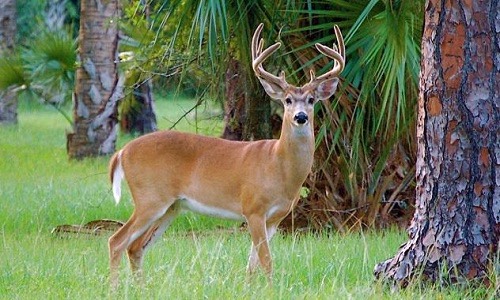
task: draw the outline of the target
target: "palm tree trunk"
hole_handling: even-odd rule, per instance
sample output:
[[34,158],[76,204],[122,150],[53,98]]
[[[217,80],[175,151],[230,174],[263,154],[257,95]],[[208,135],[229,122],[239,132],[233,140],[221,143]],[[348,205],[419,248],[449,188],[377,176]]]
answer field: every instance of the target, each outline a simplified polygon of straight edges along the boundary
[[246,99],[245,101],[244,82],[246,81],[244,78],[245,73],[244,73],[238,60],[232,57],[228,61],[228,68],[226,72],[225,100],[224,107],[225,112],[224,121],[225,125],[222,138],[232,140],[243,140],[243,125],[246,119],[245,112],[245,107]]
[[245,83],[243,84],[245,95],[245,121],[243,127],[243,140],[259,140],[272,138],[271,117],[271,102],[254,73],[252,66],[250,51],[250,42],[255,29],[261,21],[256,19],[256,15],[246,15],[247,19],[246,22],[249,26],[241,28],[241,36],[246,36],[245,42],[249,43],[242,49],[239,50],[247,53],[241,56],[246,58],[241,65],[242,72],[245,72]]
[[138,133],[141,135],[158,130],[157,125],[157,121],[154,107],[154,103],[152,89],[152,79],[148,79],[138,84],[139,85],[133,89],[133,103],[127,111],[122,111],[120,123],[122,132],[127,133]]
[[86,157],[112,154],[115,150],[115,144],[117,133],[117,104],[122,95],[124,79],[118,75],[118,19],[120,15],[119,0],[100,1],[82,0],[81,5],[79,44],[79,50],[80,66],[77,70],[74,98],[73,118],[74,116],[73,132],[67,135],[67,149],[70,158],[80,159]]
[[[0,54],[12,52],[15,44],[15,38],[17,26],[16,25],[16,0],[0,0]],[[9,89],[0,92],[0,124],[17,124],[17,98],[15,93]]]
[[422,42],[422,53],[418,125],[417,129],[418,151],[416,171],[417,181],[416,196],[416,210],[409,231],[409,241],[402,245],[395,257],[376,265],[375,275],[403,286],[416,277],[436,282],[449,283],[477,280],[490,284],[492,271],[498,273],[500,230],[500,129],[499,101],[500,97],[500,61],[498,57],[500,50],[498,21],[500,17],[500,2],[496,0],[478,2],[462,1],[429,0],[426,5],[424,34]]
[[[137,82],[134,82],[133,97],[132,101],[134,102],[128,110],[122,110],[121,121],[120,119],[121,131],[127,133],[133,133],[137,132],[142,135],[148,133],[158,130],[153,94],[153,83],[151,78],[142,79],[141,76],[135,76]],[[146,1],[141,1],[140,3],[143,10],[143,15],[149,25],[150,22],[150,4]]]

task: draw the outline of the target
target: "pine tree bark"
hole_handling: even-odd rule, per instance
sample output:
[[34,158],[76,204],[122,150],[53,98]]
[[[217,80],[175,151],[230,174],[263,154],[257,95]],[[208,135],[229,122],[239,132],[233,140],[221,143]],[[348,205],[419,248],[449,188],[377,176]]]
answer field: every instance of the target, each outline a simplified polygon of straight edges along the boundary
[[[17,28],[16,23],[16,0],[0,0],[0,55],[14,51],[15,37]],[[17,124],[18,121],[17,116],[17,97],[14,91],[8,88],[9,89],[0,92],[0,124]]]
[[425,24],[422,45],[422,56],[417,131],[418,153],[416,172],[417,179],[416,198],[416,211],[409,229],[409,241],[403,244],[395,256],[375,267],[375,276],[403,286],[417,277],[435,282],[439,280],[449,283],[477,280],[487,283],[491,274],[499,271],[500,205],[500,40],[500,8],[498,0],[468,1],[428,0],[425,9]]
[[117,133],[117,102],[122,96],[124,78],[118,75],[118,19],[120,15],[120,0],[104,0],[100,1],[82,0],[81,7],[79,41],[79,52],[80,66],[77,70],[75,90],[73,100],[73,115],[74,119],[73,132],[67,135],[67,150],[70,158],[78,159],[101,155],[107,155],[114,152]]

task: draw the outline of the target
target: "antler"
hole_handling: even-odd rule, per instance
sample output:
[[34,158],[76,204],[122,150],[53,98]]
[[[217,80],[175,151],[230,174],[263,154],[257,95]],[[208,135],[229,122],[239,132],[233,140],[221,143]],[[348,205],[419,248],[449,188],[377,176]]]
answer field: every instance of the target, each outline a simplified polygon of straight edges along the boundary
[[274,44],[263,51],[264,39],[259,38],[264,25],[262,22],[257,28],[253,36],[252,41],[251,47],[252,57],[252,66],[255,73],[257,77],[264,80],[275,84],[279,86],[283,89],[287,88],[288,84],[285,79],[285,74],[282,70],[279,77],[272,74],[268,72],[263,68],[262,63],[266,59],[272,54],[281,46],[280,41]]
[[333,69],[328,72],[316,78],[313,71],[311,71],[311,83],[319,83],[334,77],[338,77],[339,74],[343,71],[345,64],[345,47],[343,37],[339,28],[336,24],[334,27],[335,34],[338,42],[338,49],[335,44],[330,48],[319,43],[315,44],[317,50],[326,56],[331,58],[335,60]]

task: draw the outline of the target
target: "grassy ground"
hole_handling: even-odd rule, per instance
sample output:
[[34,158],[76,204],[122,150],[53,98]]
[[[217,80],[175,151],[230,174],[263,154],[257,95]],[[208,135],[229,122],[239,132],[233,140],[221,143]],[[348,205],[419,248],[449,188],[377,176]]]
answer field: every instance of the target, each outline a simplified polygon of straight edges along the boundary
[[[145,278],[142,285],[132,281],[125,261],[122,266],[122,284],[117,294],[109,295],[107,278],[108,270],[107,236],[72,236],[59,239],[50,233],[54,226],[64,224],[82,224],[95,219],[107,219],[126,220],[133,209],[127,193],[119,205],[115,207],[107,177],[107,158],[90,159],[79,162],[68,161],[65,148],[65,130],[69,129],[66,122],[56,111],[43,107],[23,104],[20,109],[19,126],[0,128],[0,299],[90,299],[113,298],[136,299],[402,299],[481,299],[490,295],[484,290],[426,287],[414,287],[399,291],[392,291],[373,281],[372,270],[376,263],[394,254],[398,247],[405,239],[404,233],[396,230],[345,235],[336,234],[289,236],[278,234],[271,244],[274,260],[275,272],[272,286],[268,284],[264,276],[260,274],[252,278],[247,277],[245,270],[250,241],[248,234],[238,229],[238,224],[201,217],[189,214],[179,217],[165,235],[147,254],[145,260]],[[192,106],[193,102],[185,100],[172,101],[160,101],[157,108],[160,128],[168,128],[177,117]],[[184,122],[178,125],[181,130],[192,130],[196,126],[199,132],[208,133],[218,129],[220,122]],[[119,145],[123,145],[129,138],[120,137]],[[211,115],[210,111],[199,114]]]

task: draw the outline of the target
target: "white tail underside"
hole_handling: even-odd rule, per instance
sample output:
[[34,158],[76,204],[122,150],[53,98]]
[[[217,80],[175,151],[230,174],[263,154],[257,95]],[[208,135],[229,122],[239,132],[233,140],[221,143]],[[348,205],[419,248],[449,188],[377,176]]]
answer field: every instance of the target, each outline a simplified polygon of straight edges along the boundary
[[118,155],[118,162],[113,174],[113,182],[112,184],[113,194],[116,204],[119,204],[121,196],[121,182],[124,176],[123,167],[122,169],[121,159],[122,151],[121,149]]

